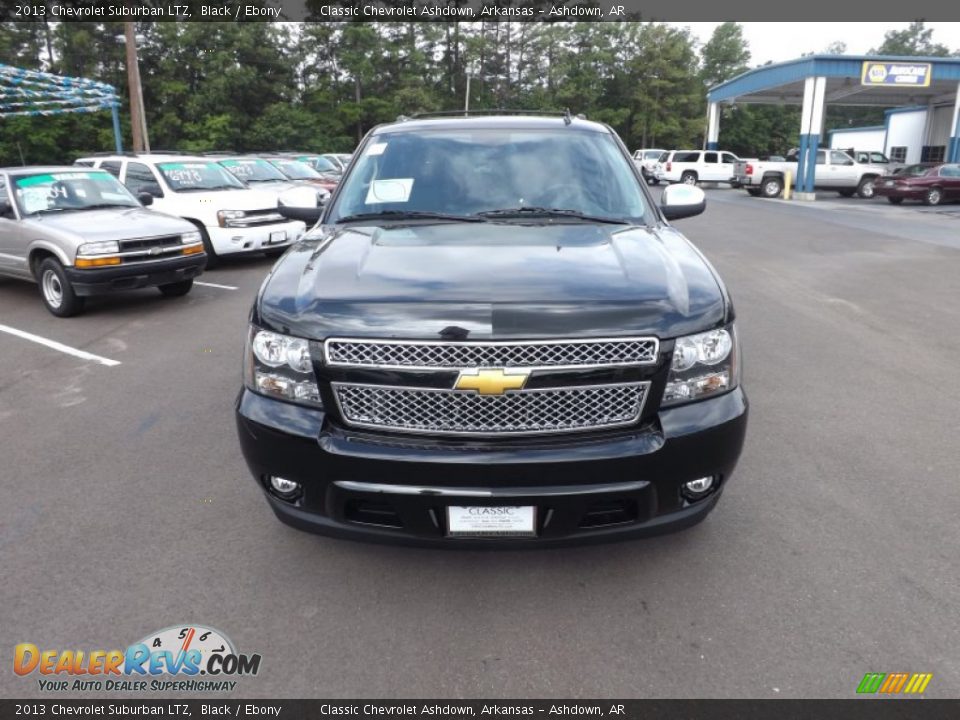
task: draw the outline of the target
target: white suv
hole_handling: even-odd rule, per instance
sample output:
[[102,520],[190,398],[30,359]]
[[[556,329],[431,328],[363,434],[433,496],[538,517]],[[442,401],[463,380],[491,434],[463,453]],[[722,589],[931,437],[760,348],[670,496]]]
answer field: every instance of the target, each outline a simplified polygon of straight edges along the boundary
[[694,185],[700,182],[714,182],[731,183],[734,175],[734,164],[740,159],[730,152],[713,150],[677,150],[672,152],[661,162],[662,168],[662,179],[672,183],[681,182],[687,184]]
[[208,258],[208,267],[213,267],[218,256],[249,252],[264,252],[270,255],[279,255],[305,232],[304,222],[287,220],[277,210],[277,196],[272,193],[251,189],[211,158],[159,153],[153,154],[108,155],[79,158],[74,164],[96,167],[108,171],[116,177],[136,196],[146,193],[153,197],[152,209],[189,219],[200,231]]

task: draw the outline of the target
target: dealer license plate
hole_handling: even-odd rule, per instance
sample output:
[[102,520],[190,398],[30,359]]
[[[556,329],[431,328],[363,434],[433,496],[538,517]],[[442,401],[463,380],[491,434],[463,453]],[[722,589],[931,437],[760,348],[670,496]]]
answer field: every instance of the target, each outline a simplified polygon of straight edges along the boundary
[[447,508],[448,536],[455,537],[475,536],[498,537],[536,537],[535,522],[535,506],[502,506],[498,507],[464,506],[451,506]]
[[286,231],[277,231],[275,232],[271,232],[269,236],[268,244],[279,244],[285,242],[287,239],[287,235]]
[[888,180],[884,182],[885,186],[891,187],[895,185],[895,181],[891,180]]

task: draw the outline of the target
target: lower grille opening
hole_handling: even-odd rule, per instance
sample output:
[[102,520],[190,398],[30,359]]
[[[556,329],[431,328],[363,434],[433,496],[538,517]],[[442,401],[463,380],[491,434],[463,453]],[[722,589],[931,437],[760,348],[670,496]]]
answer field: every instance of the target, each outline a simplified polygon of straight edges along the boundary
[[632,522],[638,519],[637,502],[626,500],[616,500],[595,503],[588,508],[583,515],[579,527],[583,528],[595,528]]
[[360,500],[349,500],[346,505],[344,515],[348,521],[369,525],[394,528],[402,528],[403,524],[399,516],[389,503],[382,501]]

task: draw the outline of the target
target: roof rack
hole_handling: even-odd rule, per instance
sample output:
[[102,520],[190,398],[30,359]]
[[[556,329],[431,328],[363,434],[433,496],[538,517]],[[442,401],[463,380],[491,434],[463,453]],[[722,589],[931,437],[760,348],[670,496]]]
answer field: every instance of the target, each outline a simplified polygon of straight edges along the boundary
[[566,124],[570,124],[574,118],[581,119],[587,119],[583,113],[572,115],[569,108],[562,110],[532,110],[497,108],[491,109],[481,109],[459,110],[425,112],[398,116],[397,121],[402,122],[414,119],[422,119],[434,117],[467,117],[475,115],[481,116],[486,115],[521,115],[544,116],[558,116],[563,118]]
[[88,153],[83,156],[88,157],[101,157],[119,155],[130,157],[137,157],[137,153],[132,151],[124,151],[119,153],[115,151],[99,151],[97,152]]

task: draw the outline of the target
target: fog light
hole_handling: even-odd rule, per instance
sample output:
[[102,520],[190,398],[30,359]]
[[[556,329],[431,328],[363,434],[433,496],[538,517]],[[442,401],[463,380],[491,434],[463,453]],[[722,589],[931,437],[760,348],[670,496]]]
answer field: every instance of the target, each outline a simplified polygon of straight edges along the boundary
[[685,483],[683,487],[683,495],[687,498],[693,500],[701,498],[712,490],[714,486],[714,476],[707,476]]
[[290,497],[299,492],[300,486],[299,482],[276,476],[270,476],[269,479],[272,489],[279,494],[286,497]]

